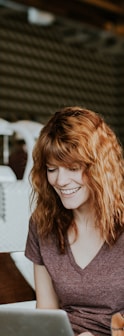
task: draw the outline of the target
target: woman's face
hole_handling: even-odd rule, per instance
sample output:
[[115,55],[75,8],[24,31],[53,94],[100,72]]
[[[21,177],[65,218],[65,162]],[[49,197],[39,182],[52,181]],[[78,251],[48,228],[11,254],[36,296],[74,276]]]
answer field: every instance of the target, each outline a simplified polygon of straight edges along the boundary
[[89,199],[90,195],[90,191],[89,189],[83,180],[83,174],[84,168],[82,168],[76,165],[71,168],[70,167],[68,168],[61,166],[51,164],[47,164],[47,176],[49,184],[52,186],[60,198],[62,203],[65,208],[70,209],[77,209],[84,205]]

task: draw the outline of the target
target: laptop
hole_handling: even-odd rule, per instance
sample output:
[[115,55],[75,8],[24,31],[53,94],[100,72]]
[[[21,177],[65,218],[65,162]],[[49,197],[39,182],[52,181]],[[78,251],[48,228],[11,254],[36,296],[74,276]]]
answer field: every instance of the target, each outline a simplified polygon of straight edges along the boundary
[[0,335],[5,336],[74,336],[67,314],[64,310],[57,309],[55,310],[45,310],[26,308],[15,308],[11,307],[7,308],[7,307],[4,308],[0,307]]

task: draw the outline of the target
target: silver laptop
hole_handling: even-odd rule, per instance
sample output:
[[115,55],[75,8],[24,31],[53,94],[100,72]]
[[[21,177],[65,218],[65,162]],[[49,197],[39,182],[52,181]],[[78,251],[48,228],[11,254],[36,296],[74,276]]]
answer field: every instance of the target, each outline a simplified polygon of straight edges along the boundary
[[5,336],[74,336],[67,314],[64,310],[45,310],[25,308],[4,308],[0,307],[0,335]]

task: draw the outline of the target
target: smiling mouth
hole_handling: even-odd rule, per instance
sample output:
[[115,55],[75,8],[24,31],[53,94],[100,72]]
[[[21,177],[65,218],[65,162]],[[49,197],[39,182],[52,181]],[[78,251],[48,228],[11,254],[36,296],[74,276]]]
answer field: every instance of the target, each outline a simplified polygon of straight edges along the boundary
[[65,195],[70,195],[75,193],[81,188],[79,187],[71,189],[60,189],[61,193]]

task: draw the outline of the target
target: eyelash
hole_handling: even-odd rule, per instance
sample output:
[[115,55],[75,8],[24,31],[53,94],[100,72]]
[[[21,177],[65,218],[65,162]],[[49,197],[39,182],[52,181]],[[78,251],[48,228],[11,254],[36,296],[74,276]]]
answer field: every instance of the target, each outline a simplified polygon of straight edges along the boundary
[[[51,168],[47,167],[47,171],[51,173],[53,172],[58,168]],[[76,167],[74,168],[67,168],[71,171],[78,171],[79,170],[78,166],[76,169]]]
[[76,168],[69,168],[69,170],[74,171],[78,171],[79,169],[79,167],[74,167]]
[[47,166],[47,172],[51,172],[51,173],[55,171],[57,169],[55,168],[48,168]]

